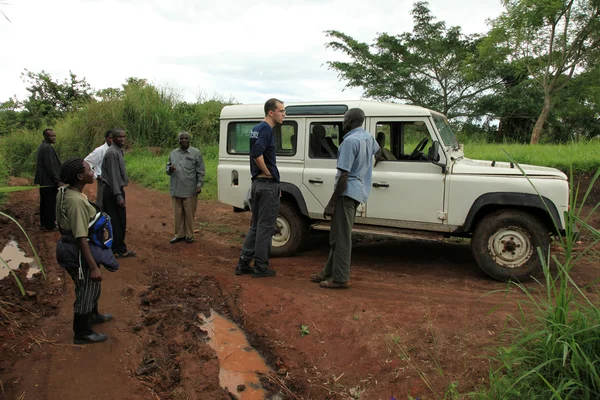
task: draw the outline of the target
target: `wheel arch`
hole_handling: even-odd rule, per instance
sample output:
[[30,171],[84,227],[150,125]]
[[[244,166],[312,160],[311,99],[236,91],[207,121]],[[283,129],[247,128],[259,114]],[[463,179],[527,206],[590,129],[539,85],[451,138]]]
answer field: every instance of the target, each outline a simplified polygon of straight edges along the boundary
[[546,225],[550,232],[556,233],[556,226],[560,230],[564,229],[557,209],[554,203],[546,197],[533,194],[506,192],[495,192],[483,194],[474,201],[463,225],[463,232],[468,233],[472,233],[479,222],[482,218],[492,212],[502,209],[514,209],[527,211],[534,215],[542,221]]
[[288,201],[296,205],[296,206],[302,215],[308,218],[309,216],[307,207],[303,196],[299,188],[295,185],[291,183],[287,182],[280,182],[280,189],[282,193],[282,201]]

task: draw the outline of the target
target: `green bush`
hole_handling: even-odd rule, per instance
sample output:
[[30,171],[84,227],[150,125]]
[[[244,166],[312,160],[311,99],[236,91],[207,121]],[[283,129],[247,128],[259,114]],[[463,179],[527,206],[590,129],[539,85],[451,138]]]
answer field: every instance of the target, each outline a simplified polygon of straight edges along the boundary
[[35,170],[36,156],[37,149],[43,139],[42,132],[36,132],[24,130],[11,133],[2,138],[1,157],[7,165],[11,175],[16,176],[32,176]]

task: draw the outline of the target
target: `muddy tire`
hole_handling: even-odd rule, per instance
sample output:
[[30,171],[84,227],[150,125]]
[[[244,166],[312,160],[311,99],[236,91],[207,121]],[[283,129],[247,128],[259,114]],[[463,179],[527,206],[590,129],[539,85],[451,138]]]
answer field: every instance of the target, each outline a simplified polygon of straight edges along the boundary
[[299,211],[295,204],[288,201],[282,201],[276,223],[277,232],[273,235],[270,255],[273,257],[284,257],[294,255],[299,249],[306,237],[308,232],[309,224],[307,220]]
[[538,254],[537,247],[541,248],[546,253],[550,242],[550,236],[547,227],[537,218],[529,213],[517,210],[498,210],[484,217],[477,225],[473,235],[471,245],[474,256],[480,268],[489,276],[500,281],[516,280],[520,281],[526,280],[535,275],[541,270],[541,264]]

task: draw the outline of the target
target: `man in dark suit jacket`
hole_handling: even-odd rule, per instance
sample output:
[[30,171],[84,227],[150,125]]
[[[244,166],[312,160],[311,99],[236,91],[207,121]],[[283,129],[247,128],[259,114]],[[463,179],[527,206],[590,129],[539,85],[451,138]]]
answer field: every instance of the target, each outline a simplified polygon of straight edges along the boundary
[[40,196],[40,225],[42,230],[47,231],[51,231],[56,229],[56,198],[58,187],[64,185],[59,178],[61,163],[52,145],[56,142],[56,135],[54,131],[46,128],[43,132],[44,139],[38,148],[37,152],[36,167],[34,183],[43,186],[39,188]]

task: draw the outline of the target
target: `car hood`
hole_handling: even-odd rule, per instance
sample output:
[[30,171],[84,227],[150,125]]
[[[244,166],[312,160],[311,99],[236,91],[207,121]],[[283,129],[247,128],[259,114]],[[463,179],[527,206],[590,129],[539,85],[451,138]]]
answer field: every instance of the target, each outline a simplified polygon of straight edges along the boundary
[[[507,175],[522,176],[523,174],[515,164],[511,168],[511,163],[507,162],[480,160],[475,160],[467,158],[460,158],[453,163],[452,174],[498,175]],[[566,180],[567,176],[561,171],[554,168],[523,164],[518,164],[528,176],[537,177],[546,177],[557,178]]]

